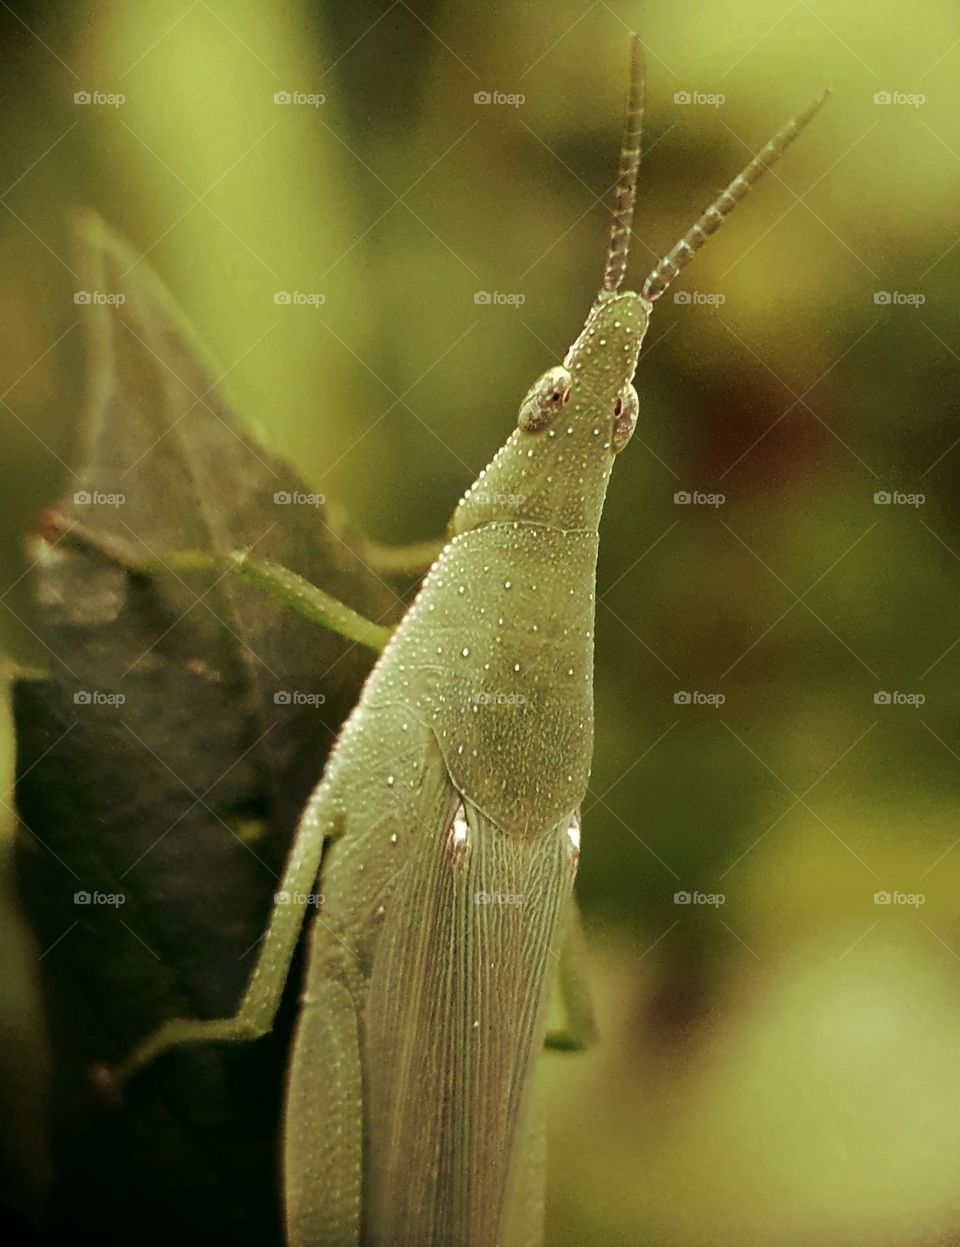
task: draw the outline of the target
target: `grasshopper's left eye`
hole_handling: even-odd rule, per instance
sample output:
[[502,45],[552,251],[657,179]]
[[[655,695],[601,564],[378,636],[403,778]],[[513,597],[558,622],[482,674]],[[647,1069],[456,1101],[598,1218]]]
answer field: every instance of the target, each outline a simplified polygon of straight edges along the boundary
[[631,383],[615,400],[613,411],[613,421],[612,446],[615,453],[619,453],[628,443],[634,431],[637,420],[639,402],[636,390]]
[[521,404],[518,423],[520,429],[530,432],[544,428],[553,420],[565,403],[569,400],[571,387],[571,374],[567,368],[561,365],[548,369],[532,386]]

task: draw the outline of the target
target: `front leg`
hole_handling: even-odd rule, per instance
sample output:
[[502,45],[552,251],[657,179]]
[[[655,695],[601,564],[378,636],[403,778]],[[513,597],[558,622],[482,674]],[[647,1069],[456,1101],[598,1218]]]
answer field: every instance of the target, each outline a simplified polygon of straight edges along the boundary
[[232,1017],[208,1020],[175,1018],[167,1021],[144,1039],[121,1064],[110,1071],[110,1081],[117,1087],[164,1051],[183,1044],[207,1041],[244,1041],[259,1038],[271,1029],[281,998],[307,905],[315,887],[325,840],[337,832],[337,820],[329,780],[323,779],[309,800],[298,827],[283,878],[275,898],[274,908],[254,971],[237,1012]]
[[47,537],[56,537],[63,545],[120,568],[135,577],[150,578],[199,571],[217,571],[236,576],[279,604],[301,615],[313,623],[378,652],[384,648],[393,629],[372,621],[286,567],[246,550],[213,551],[200,549],[168,551],[159,557],[143,560],[124,539],[98,533],[53,511],[46,524]]

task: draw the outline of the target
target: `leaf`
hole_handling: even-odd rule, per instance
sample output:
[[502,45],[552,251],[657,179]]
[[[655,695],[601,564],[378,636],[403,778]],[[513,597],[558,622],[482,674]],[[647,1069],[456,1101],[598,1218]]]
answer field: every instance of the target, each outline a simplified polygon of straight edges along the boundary
[[[232,1240],[233,1244],[278,1242],[276,1138],[289,1006],[274,1036],[244,1050],[189,1050],[166,1057],[132,1084],[121,1107],[106,1104],[89,1075],[96,1063],[116,1061],[159,1021],[172,1015],[221,1016],[233,1011],[250,972],[295,821],[373,659],[366,651],[276,605],[255,589],[217,571],[140,578],[53,539],[40,545],[29,577],[37,610],[32,624],[48,656],[48,675],[16,683],[17,799],[23,827],[17,861],[24,902],[39,943],[56,1070],[53,1109],[56,1180],[47,1229],[119,1244]],[[274,494],[310,493],[292,471],[252,439],[221,396],[218,379],[169,296],[141,260],[98,219],[88,219],[81,229],[85,288],[114,299],[81,307],[91,330],[90,390],[82,419],[83,449],[77,492],[60,510],[106,545],[117,544],[146,561],[183,548],[217,552],[250,546],[378,620],[397,601],[327,526],[323,506],[275,502]]]

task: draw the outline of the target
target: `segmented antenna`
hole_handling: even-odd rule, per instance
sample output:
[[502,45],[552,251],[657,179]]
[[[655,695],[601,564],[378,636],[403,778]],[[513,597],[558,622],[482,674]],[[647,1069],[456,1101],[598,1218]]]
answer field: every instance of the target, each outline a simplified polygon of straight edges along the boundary
[[651,272],[645,280],[642,290],[643,297],[652,302],[661,296],[680,272],[720,226],[725,218],[746,195],[761,175],[775,163],[812,119],[830,94],[828,89],[782,128],[733,180]]
[[602,288],[604,294],[613,294],[619,289],[626,271],[637,186],[637,181],[641,152],[645,73],[642,45],[638,36],[634,35],[632,39],[629,94],[625,119],[609,246]]

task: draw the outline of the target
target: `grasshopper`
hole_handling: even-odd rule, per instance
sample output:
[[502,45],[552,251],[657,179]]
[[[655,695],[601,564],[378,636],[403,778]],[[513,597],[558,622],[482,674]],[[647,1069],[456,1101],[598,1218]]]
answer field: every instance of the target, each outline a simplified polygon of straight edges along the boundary
[[[310,895],[323,893],[310,936],[309,959],[288,1079],[283,1141],[287,1235],[291,1247],[483,1247],[542,1242],[543,1132],[534,1070],[546,1037],[548,992],[556,979],[569,991],[571,1020],[590,1029],[568,961],[579,932],[572,890],[580,851],[580,818],[592,757],[594,593],[600,516],[613,464],[635,430],[640,400],[632,382],[654,303],[765,170],[773,164],[820,108],[826,92],[773,137],[649,273],[639,292],[623,291],[640,159],[644,77],[636,38],[612,225],[602,284],[582,330],[562,360],[535,381],[520,405],[517,426],[454,510],[448,538],[402,621],[387,642],[304,810],[255,970],[236,1015],[226,1020],[168,1020],[114,1072],[119,1082],[174,1044],[254,1039],[271,1029]],[[310,591],[261,566],[254,582],[303,601]]]

